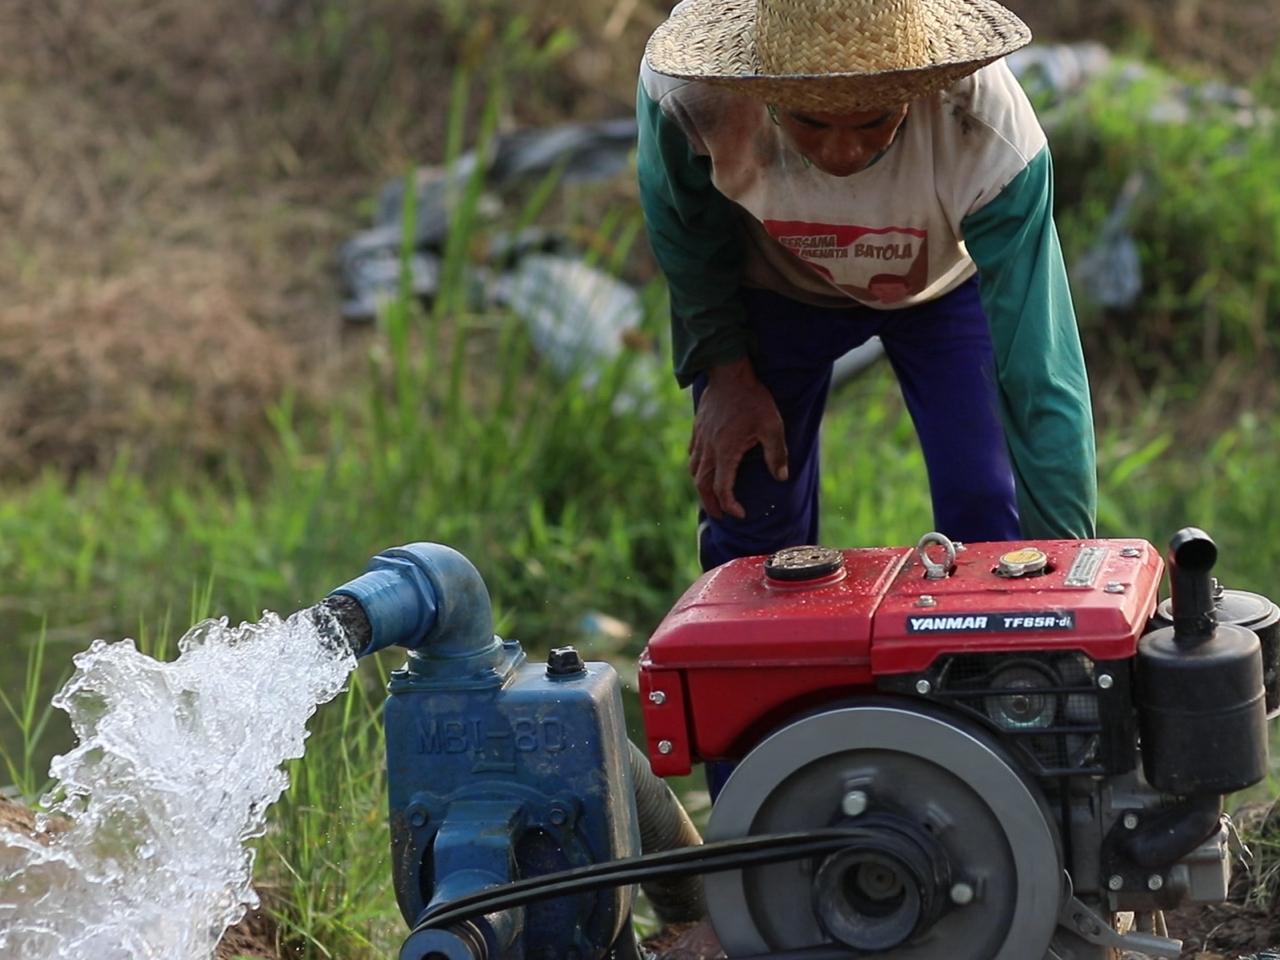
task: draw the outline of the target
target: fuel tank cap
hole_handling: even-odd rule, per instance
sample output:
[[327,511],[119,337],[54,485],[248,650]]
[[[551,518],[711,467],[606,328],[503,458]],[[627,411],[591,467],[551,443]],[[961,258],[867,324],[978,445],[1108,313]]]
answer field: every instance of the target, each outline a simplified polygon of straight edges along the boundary
[[1034,547],[1025,547],[1005,553],[999,559],[996,574],[1003,577],[1013,578],[1032,575],[1044,572],[1048,559],[1044,552]]
[[814,545],[806,545],[785,548],[776,552],[767,558],[764,568],[767,577],[774,580],[790,582],[811,580],[829,576],[841,570],[844,565],[844,555],[840,550]]

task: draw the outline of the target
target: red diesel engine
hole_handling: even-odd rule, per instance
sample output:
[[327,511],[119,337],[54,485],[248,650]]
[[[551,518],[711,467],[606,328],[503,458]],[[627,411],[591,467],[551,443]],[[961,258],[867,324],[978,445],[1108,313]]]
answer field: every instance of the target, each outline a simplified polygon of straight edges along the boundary
[[[697,760],[735,765],[713,806],[708,841],[844,827],[856,830],[859,842],[830,856],[726,871],[705,877],[709,916],[729,957],[887,956],[904,960],[1100,960],[1120,949],[1176,958],[1179,946],[1161,928],[1161,911],[1182,902],[1224,900],[1230,872],[1229,823],[1222,816],[1224,796],[1262,780],[1267,772],[1267,715],[1280,706],[1276,669],[1279,608],[1255,594],[1221,590],[1210,575],[1217,549],[1205,534],[1190,527],[1174,537],[1169,554],[1172,600],[1157,608],[1164,562],[1142,539],[960,545],[931,533],[915,548],[844,550],[803,547],[725,564],[695,582],[656,630],[641,660],[641,693],[652,769],[663,775],[686,774]],[[1113,921],[1122,911],[1135,913],[1136,927],[1121,934]]]

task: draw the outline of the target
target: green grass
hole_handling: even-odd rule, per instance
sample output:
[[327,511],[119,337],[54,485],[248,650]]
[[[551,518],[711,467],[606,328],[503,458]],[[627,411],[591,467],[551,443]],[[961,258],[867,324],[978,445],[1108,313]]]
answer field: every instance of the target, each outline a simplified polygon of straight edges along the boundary
[[[0,659],[0,740],[6,776],[34,798],[43,786],[44,762],[63,734],[44,704],[73,653],[95,637],[139,633],[158,652],[186,624],[210,611],[245,619],[306,606],[362,571],[368,556],[390,545],[421,539],[450,543],[472,559],[489,584],[501,633],[521,639],[534,653],[571,639],[624,664],[697,572],[693,533],[696,498],[685,469],[689,401],[669,382],[658,392],[650,418],[612,412],[634,356],[622,356],[593,387],[559,379],[540,363],[516,317],[475,307],[465,292],[467,267],[489,231],[475,180],[459,195],[442,296],[431,310],[402,295],[382,316],[364,375],[330,385],[332,404],[326,415],[297,411],[287,399],[272,412],[275,434],[263,476],[210,478],[190,469],[144,474],[122,457],[106,475],[70,478],[50,473],[0,496],[0,623],[9,646]],[[390,886],[379,704],[392,654],[364,664],[345,696],[319,712],[305,759],[290,763],[292,787],[273,812],[272,830],[258,843],[261,882],[294,956],[357,959],[391,955],[403,933]],[[1186,522],[1208,528],[1222,547],[1221,575],[1232,586],[1280,595],[1273,581],[1280,554],[1280,424],[1243,415],[1206,447],[1188,448],[1178,432],[1178,409],[1152,403],[1100,432],[1101,522],[1103,534],[1164,540]],[[848,547],[911,543],[932,526],[922,458],[888,371],[880,369],[834,395],[824,437],[824,542]],[[641,224],[635,205],[614,205],[594,221],[596,261],[618,270],[629,259]],[[479,130],[491,133],[500,114],[498,98],[481,96],[463,75],[453,89],[453,117],[478,115]],[[1274,292],[1264,268],[1251,259],[1251,294],[1224,344],[1235,347]],[[580,634],[581,615],[598,609],[635,625],[634,640],[622,646]],[[657,288],[646,291],[648,333],[660,344],[665,339],[664,299]],[[1230,237],[1238,259],[1271,249],[1248,214],[1236,213],[1259,245]],[[547,183],[530,191],[519,222],[537,220],[552,192]],[[1166,212],[1170,232],[1195,213],[1198,208]],[[457,156],[464,139],[460,120],[451,131],[450,156]],[[1224,251],[1207,265],[1220,273],[1229,269]],[[1203,304],[1190,298],[1177,307],[1192,312]],[[1274,186],[1256,185],[1274,204]]]
[[1210,102],[1191,103],[1182,119],[1169,118],[1184,102],[1179,78],[1149,63],[1138,81],[1123,64],[1051,110],[1055,120],[1051,141],[1057,174],[1057,219],[1069,265],[1097,241],[1101,226],[1128,179],[1136,176],[1142,185],[1127,223],[1143,259],[1143,289],[1137,304],[1123,311],[1106,311],[1091,303],[1086,290],[1076,290],[1082,325],[1092,355],[1111,372],[1119,371],[1184,403],[1196,404],[1211,385],[1246,407],[1261,389],[1266,392],[1280,352],[1280,334],[1272,320],[1280,310],[1280,123],[1272,111],[1280,74],[1264,76],[1253,93],[1258,110],[1254,113]]

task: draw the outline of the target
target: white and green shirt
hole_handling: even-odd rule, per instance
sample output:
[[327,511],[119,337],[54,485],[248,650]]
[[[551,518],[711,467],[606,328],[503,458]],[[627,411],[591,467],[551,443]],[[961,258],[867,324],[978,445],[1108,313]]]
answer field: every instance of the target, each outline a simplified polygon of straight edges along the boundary
[[979,273],[981,298],[991,326],[1003,418],[1017,485],[1023,535],[1030,537],[1093,537],[1096,490],[1093,432],[1087,379],[1052,212],[1052,167],[1045,136],[1026,97],[1002,60],[912,105],[893,143],[869,168],[848,178],[830,177],[798,155],[760,101],[711,84],[669,78],[642,66],[638,96],[640,188],[650,239],[670,286],[676,376],[684,386],[707,367],[745,356],[751,351],[739,291],[742,286],[765,288],[816,306],[848,306],[851,300],[875,309],[892,310],[936,299]]

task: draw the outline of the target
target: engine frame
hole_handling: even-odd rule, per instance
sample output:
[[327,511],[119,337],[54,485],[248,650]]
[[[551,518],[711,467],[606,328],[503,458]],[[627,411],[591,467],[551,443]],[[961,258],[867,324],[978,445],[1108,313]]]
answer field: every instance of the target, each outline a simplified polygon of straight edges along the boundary
[[[1157,601],[1165,563],[1151,543],[1138,539],[959,544],[929,533],[917,547],[829,550],[815,546],[736,560],[710,571],[689,588],[658,627],[640,658],[639,686],[652,768],[661,775],[686,775],[697,761],[740,763],[773,734],[797,718],[889,695],[924,709],[949,711],[958,726],[977,723],[999,738],[1047,800],[1062,851],[1065,897],[1055,955],[1105,956],[1109,935],[1094,929],[1098,919],[1124,910],[1151,913],[1187,900],[1224,900],[1230,875],[1230,852],[1220,794],[1188,796],[1152,786],[1143,772],[1139,678],[1143,637],[1156,627]],[[1154,846],[1151,837],[1179,834],[1181,845]]]

